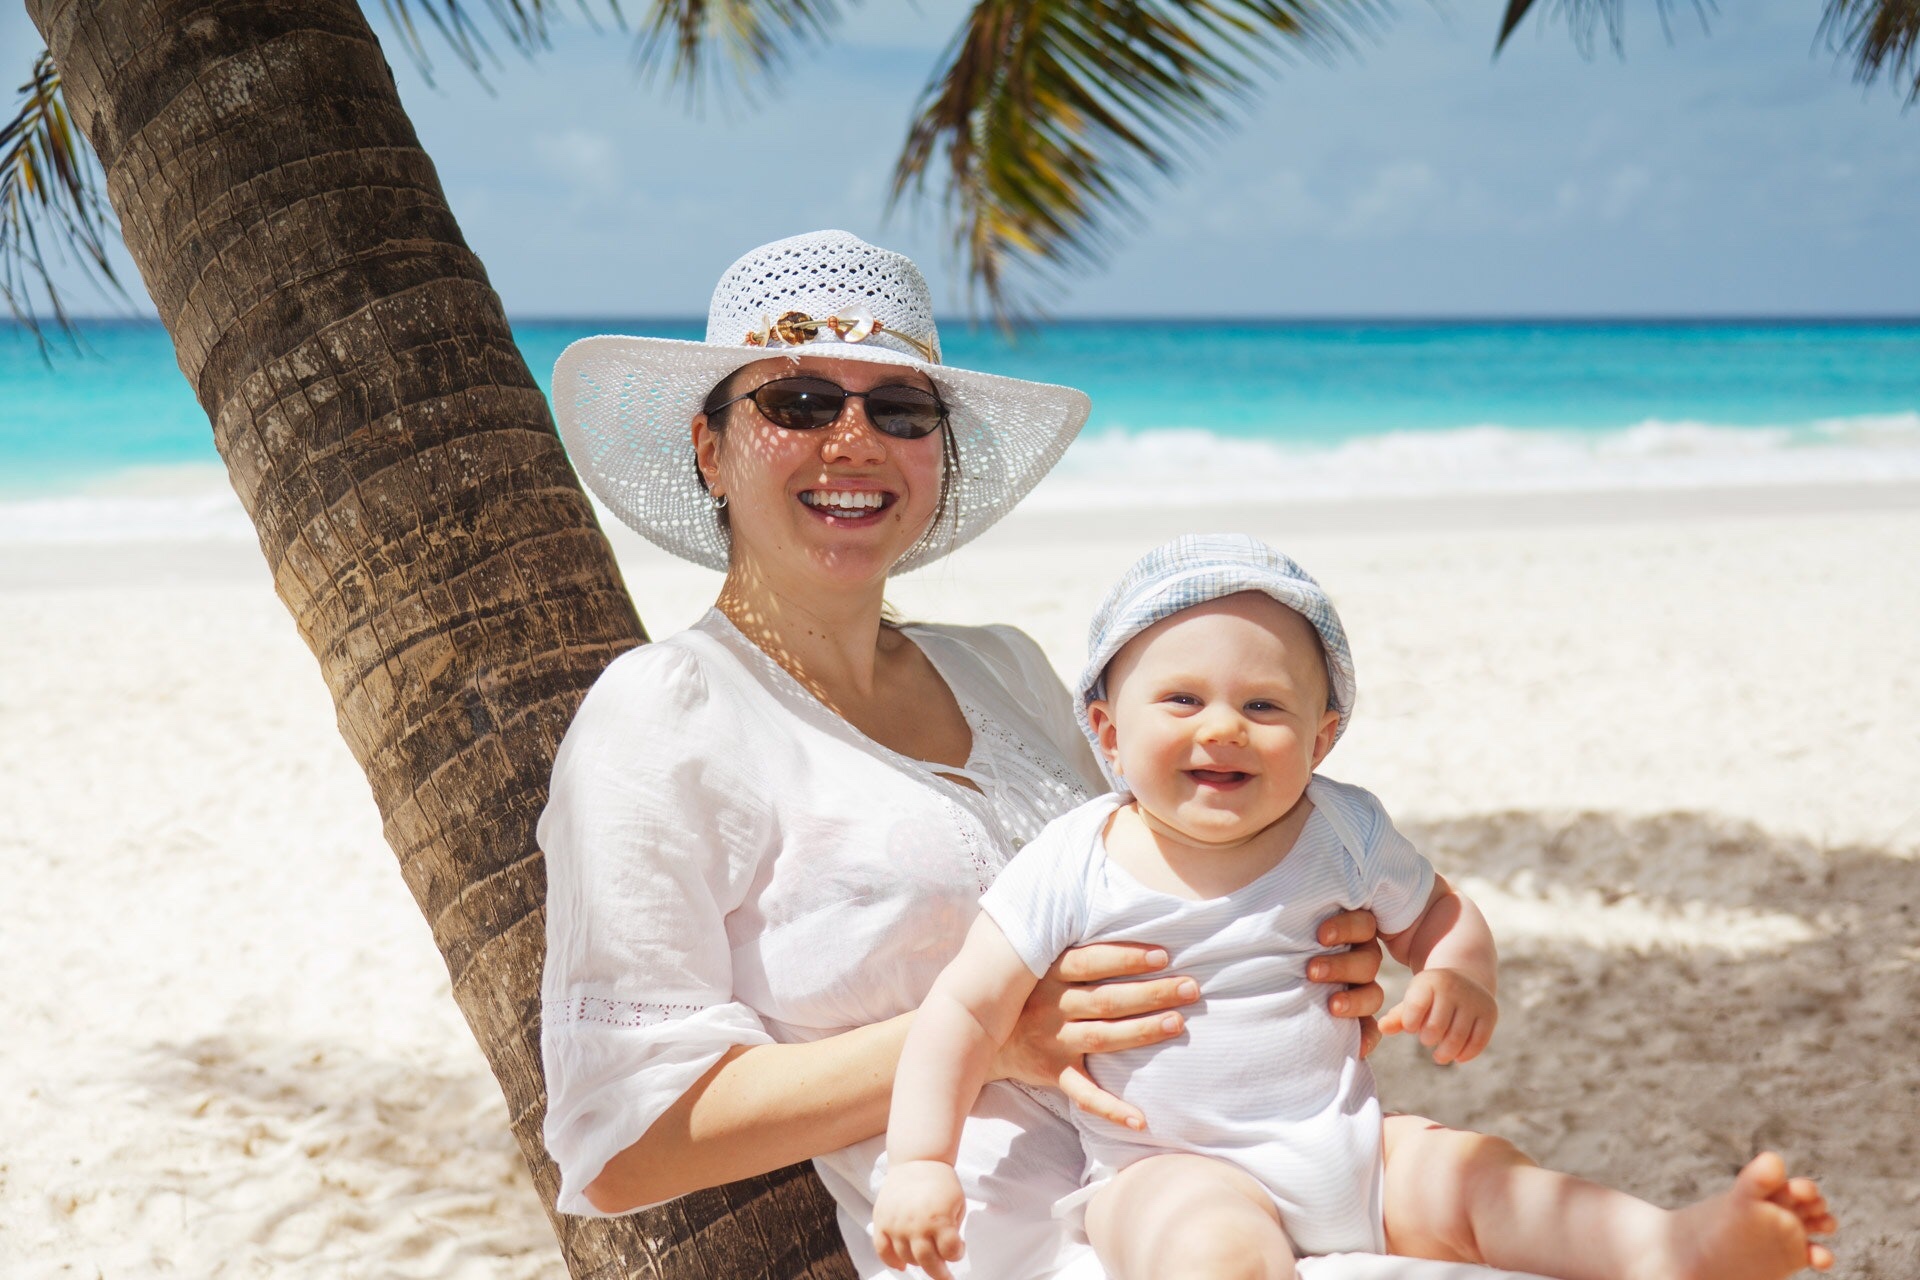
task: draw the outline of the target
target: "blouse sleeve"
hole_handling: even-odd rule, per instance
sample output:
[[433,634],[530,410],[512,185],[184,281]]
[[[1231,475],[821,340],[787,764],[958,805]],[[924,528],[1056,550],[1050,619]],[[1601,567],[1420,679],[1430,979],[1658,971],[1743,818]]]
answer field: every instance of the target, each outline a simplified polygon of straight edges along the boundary
[[537,829],[547,868],[547,953],[542,985],[542,1056],[549,1095],[543,1138],[562,1175],[557,1207],[563,1213],[606,1217],[585,1198],[585,1187],[733,1046],[772,1042],[758,1016],[734,998],[727,916],[742,900],[759,860],[773,847],[768,817],[752,799],[758,791],[736,773],[729,710],[711,695],[695,655],[678,646],[648,643],[612,662],[584,699],[556,755],[549,798]]
[[1088,795],[1099,795],[1112,788],[1076,718],[1070,693],[1037,642],[1021,630],[1004,624],[982,628],[1004,650],[1020,686],[1010,690],[1026,702],[1059,756],[1071,766],[1084,784]]

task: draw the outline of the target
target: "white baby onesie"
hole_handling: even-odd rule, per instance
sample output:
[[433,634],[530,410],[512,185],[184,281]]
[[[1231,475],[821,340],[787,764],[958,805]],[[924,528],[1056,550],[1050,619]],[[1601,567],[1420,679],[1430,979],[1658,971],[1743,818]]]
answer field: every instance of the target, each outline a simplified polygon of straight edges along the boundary
[[1359,1057],[1359,1022],[1332,1016],[1325,1004],[1334,989],[1305,979],[1308,960],[1326,951],[1314,938],[1319,923],[1343,909],[1369,908],[1383,933],[1398,933],[1419,918],[1432,889],[1434,869],[1394,827],[1378,801],[1365,790],[1315,776],[1306,793],[1315,808],[1286,858],[1260,877],[1226,897],[1196,902],[1147,888],[1106,856],[1101,832],[1126,795],[1097,797],[1055,820],[1007,865],[981,902],[1033,973],[1043,975],[1065,948],[1092,942],[1127,940],[1166,947],[1170,972],[1192,977],[1201,987],[1182,1036],[1156,1046],[1088,1056],[1095,1082],[1143,1110],[1148,1128],[1142,1133],[1075,1111],[1089,1165],[1083,1187],[1056,1207],[1071,1213],[1118,1171],[1140,1158],[1171,1151],[1205,1154],[1243,1167],[1269,1189],[1297,1253],[1385,1252],[1381,1199],[1381,1115],[1371,1071]]

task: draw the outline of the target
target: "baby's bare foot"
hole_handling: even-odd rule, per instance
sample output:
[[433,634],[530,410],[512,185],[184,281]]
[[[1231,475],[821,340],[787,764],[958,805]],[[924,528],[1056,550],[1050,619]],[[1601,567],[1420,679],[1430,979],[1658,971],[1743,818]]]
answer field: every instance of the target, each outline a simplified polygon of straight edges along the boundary
[[1833,1255],[1825,1247],[1810,1242],[1809,1235],[1832,1232],[1836,1224],[1816,1184],[1809,1179],[1789,1179],[1782,1158],[1769,1152],[1752,1159],[1728,1190],[1670,1216],[1665,1247],[1647,1259],[1646,1280],[1781,1280],[1809,1266],[1822,1271],[1833,1265]]

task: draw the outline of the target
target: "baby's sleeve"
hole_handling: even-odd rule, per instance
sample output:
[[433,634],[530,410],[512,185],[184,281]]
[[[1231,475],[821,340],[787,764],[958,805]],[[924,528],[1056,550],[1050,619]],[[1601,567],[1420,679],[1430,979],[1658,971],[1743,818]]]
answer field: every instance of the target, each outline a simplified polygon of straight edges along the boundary
[[1381,934],[1398,934],[1417,922],[1425,909],[1436,877],[1433,866],[1397,828],[1379,800],[1361,787],[1316,778],[1315,804],[1333,808],[1330,817],[1337,817],[1356,834],[1356,855],[1363,880],[1363,905],[1375,915]]
[[725,919],[741,900],[757,857],[772,844],[747,780],[734,774],[735,760],[693,655],[673,646],[648,644],[616,660],[587,694],[557,753],[549,799],[537,828],[548,876],[546,964],[542,984],[542,1057],[549,1094],[543,1138],[562,1175],[557,1207],[563,1213],[605,1217],[583,1194],[611,1158],[633,1143],[732,1047],[772,1041],[756,1013],[733,998],[732,963]]
[[1044,977],[1060,954],[1083,939],[1088,919],[1087,867],[1088,839],[1076,837],[1086,826],[1078,809],[1054,821],[1009,861],[982,898],[981,908],[999,928],[1035,977]]

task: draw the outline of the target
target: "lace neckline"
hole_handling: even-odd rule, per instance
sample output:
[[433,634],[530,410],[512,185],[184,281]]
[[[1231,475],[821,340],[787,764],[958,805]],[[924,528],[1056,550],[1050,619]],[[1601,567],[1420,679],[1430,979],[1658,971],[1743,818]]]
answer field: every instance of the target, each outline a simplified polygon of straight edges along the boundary
[[[826,704],[748,636],[716,605],[694,626],[713,635],[751,663],[766,680],[808,709],[816,721],[864,750],[921,775],[931,777],[959,792],[985,796],[993,784],[986,756],[986,736],[978,709],[957,689],[952,673],[930,649],[939,647],[921,644],[912,633],[928,634],[923,628],[902,626],[899,630],[930,664],[957,705],[969,729],[969,752],[964,764],[958,766],[911,757],[872,738]],[[979,788],[976,792],[958,780],[965,777]]]

